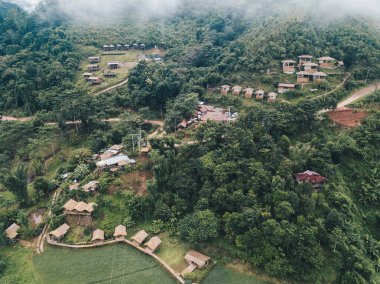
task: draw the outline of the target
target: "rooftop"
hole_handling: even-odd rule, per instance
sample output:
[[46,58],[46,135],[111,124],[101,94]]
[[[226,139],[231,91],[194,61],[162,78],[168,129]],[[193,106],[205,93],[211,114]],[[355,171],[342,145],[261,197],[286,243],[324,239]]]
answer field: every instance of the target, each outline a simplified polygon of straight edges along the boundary
[[14,239],[18,234],[18,232],[17,232],[20,228],[20,226],[15,223],[12,224],[12,225],[8,227],[5,231],[7,236],[7,238],[12,239]]
[[102,167],[116,165],[123,161],[124,161],[128,164],[134,164],[137,162],[133,159],[130,159],[128,156],[124,155],[118,155],[120,156],[116,156],[106,159],[102,160],[96,163],[96,164],[98,167]]

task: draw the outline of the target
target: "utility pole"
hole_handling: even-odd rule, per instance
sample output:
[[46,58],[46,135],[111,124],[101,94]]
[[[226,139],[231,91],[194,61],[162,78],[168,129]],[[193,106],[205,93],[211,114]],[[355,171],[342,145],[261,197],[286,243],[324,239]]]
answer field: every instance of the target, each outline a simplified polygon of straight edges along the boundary
[[365,84],[367,84],[368,76],[369,78],[370,69],[368,68],[366,77],[365,82]]

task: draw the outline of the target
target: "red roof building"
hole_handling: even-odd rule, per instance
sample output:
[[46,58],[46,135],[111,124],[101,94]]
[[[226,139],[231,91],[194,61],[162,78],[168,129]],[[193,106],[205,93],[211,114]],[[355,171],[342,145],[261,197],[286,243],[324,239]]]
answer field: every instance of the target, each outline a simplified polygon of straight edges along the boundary
[[295,175],[296,179],[299,183],[307,183],[311,184],[314,188],[321,188],[323,185],[327,180],[327,178],[322,176],[318,173],[313,171],[309,171],[309,170],[302,173],[299,173]]

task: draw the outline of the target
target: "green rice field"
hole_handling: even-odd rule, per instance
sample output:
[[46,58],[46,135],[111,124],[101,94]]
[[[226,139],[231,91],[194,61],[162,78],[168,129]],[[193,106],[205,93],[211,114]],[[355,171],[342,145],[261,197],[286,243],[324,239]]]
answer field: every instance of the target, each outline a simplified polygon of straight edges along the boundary
[[208,275],[204,281],[202,281],[202,284],[219,284],[223,283],[234,284],[269,284],[270,282],[263,281],[259,280],[254,276],[253,275],[243,274],[232,270],[221,265],[216,265]]

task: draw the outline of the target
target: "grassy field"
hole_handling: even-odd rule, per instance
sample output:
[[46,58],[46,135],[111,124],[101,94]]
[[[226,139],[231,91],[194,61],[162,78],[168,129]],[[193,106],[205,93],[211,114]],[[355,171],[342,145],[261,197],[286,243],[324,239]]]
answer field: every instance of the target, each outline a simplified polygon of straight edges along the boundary
[[257,279],[256,277],[252,275],[244,274],[237,272],[231,269],[225,267],[221,265],[216,265],[213,269],[208,275],[205,280],[202,281],[202,284],[218,284],[222,283],[229,284],[268,284],[272,282],[270,282],[262,281]]
[[64,249],[45,246],[45,252],[41,255],[32,255],[32,250],[23,248],[19,245],[6,248],[4,253],[9,263],[4,276],[0,279],[0,283],[35,284],[47,284],[54,283],[58,284],[104,283],[110,284],[129,283],[177,283],[155,260],[124,244],[121,244],[93,249],[81,250]]

